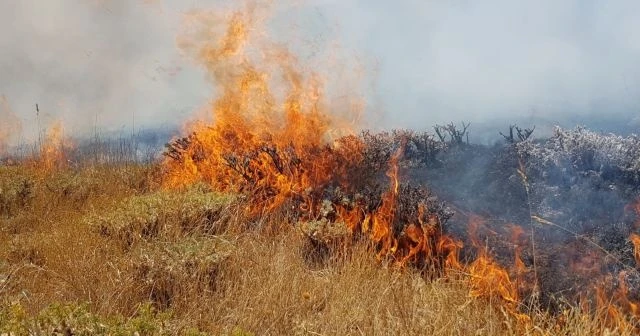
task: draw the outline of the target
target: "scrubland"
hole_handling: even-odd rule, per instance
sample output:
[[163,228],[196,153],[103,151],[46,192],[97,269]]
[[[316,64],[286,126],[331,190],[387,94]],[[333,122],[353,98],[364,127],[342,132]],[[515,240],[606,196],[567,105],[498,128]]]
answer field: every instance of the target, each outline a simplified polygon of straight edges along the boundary
[[218,193],[203,185],[169,190],[161,187],[159,165],[120,164],[48,171],[25,165],[0,166],[0,333],[8,335],[128,335],[201,335],[364,335],[417,334],[440,335],[538,335],[633,334],[637,332],[632,322],[613,321],[608,310],[571,307],[562,312],[551,314],[532,304],[520,310],[526,318],[516,318],[497,297],[475,298],[469,295],[469,276],[462,271],[442,277],[409,267],[400,268],[376,259],[372,246],[365,241],[335,242],[323,245],[309,238],[300,225],[292,221],[285,211],[258,217],[245,215],[246,201],[242,196]]

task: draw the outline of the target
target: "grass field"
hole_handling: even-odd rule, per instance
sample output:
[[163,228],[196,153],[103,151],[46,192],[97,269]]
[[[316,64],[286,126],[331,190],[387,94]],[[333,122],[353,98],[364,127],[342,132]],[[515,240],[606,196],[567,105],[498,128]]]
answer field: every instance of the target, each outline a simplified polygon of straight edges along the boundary
[[405,335],[409,334],[444,335],[587,335],[630,335],[638,332],[627,319],[611,319],[616,312],[606,308],[587,311],[574,307],[554,316],[535,309],[521,312],[529,317],[517,319],[497,297],[470,297],[469,275],[460,272],[437,278],[409,268],[392,267],[378,261],[366,242],[319,249],[285,213],[250,219],[242,214],[245,206],[242,196],[216,193],[203,184],[177,190],[163,190],[160,186],[161,170],[157,165],[117,165],[43,171],[29,166],[0,166],[0,335],[84,335],[95,334],[124,335],[137,333],[141,335],[205,334],[224,335]]

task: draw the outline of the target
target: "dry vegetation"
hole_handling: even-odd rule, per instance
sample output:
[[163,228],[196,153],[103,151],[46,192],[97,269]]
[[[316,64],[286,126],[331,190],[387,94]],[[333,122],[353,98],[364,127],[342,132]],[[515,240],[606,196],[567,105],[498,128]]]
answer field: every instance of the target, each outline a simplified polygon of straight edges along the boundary
[[585,313],[576,307],[554,316],[535,310],[529,311],[530,322],[517,321],[497,298],[476,299],[469,295],[469,276],[461,273],[429,281],[429,274],[408,268],[392,267],[378,261],[367,243],[354,243],[347,249],[321,249],[304,233],[303,226],[284,222],[281,216],[253,219],[241,215],[245,206],[241,198],[216,193],[203,186],[194,186],[184,190],[166,191],[159,188],[157,166],[123,165],[44,172],[26,167],[0,167],[0,265],[0,332],[11,334],[142,334],[225,334],[229,335],[296,334],[320,335],[365,334],[431,334],[458,335],[481,334],[634,334],[631,324],[612,324],[606,311]]
[[[176,335],[408,335],[556,335],[631,335],[639,332],[631,312],[638,316],[640,309],[618,285],[625,309],[617,308],[621,300],[583,290],[586,297],[602,300],[547,312],[538,296],[536,270],[520,261],[515,278],[493,256],[487,243],[472,239],[476,259],[458,258],[462,243],[445,232],[444,224],[452,215],[429,189],[409,185],[399,179],[400,166],[435,167],[443,164],[437,154],[450,147],[454,157],[470,147],[466,124],[436,126],[434,135],[401,132],[355,136],[357,111],[344,117],[330,109],[323,94],[323,80],[299,64],[297,58],[279,43],[252,39],[252,33],[260,31],[260,6],[221,15],[201,11],[189,16],[192,31],[178,43],[204,69],[215,84],[217,95],[210,112],[216,123],[198,122],[188,127],[190,135],[169,142],[164,161],[141,165],[135,148],[118,163],[112,157],[127,150],[100,152],[93,146],[77,148],[71,156],[60,127],[53,128],[40,151],[22,163],[0,166],[0,335]],[[532,133],[513,127],[506,139],[515,148]],[[611,163],[623,163],[631,178],[638,162],[625,160],[628,151],[619,150]],[[517,188],[530,190],[521,165],[508,174],[522,174]],[[517,292],[523,283],[532,294],[523,299]],[[455,170],[446,170],[446,177],[463,181]],[[521,273],[532,273],[535,280],[527,282]],[[525,219],[533,218],[530,206]]]

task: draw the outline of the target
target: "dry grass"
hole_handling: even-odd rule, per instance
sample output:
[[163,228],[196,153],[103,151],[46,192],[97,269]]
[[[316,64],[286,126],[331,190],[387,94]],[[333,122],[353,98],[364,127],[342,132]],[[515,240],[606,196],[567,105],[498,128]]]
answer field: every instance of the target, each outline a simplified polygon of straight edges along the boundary
[[467,275],[461,274],[429,282],[417,272],[391,268],[379,263],[366,245],[356,244],[348,250],[330,251],[319,249],[294,225],[253,225],[239,215],[239,200],[198,187],[180,191],[163,191],[156,185],[157,168],[150,166],[118,166],[56,172],[47,175],[15,167],[0,167],[0,259],[0,332],[19,334],[48,334],[72,331],[76,334],[159,334],[286,335],[405,335],[410,334],[457,335],[633,334],[637,332],[629,325],[606,326],[605,312],[586,313],[575,307],[556,317],[541,312],[529,313],[532,323],[520,323],[503,308],[501,302],[470,298]]

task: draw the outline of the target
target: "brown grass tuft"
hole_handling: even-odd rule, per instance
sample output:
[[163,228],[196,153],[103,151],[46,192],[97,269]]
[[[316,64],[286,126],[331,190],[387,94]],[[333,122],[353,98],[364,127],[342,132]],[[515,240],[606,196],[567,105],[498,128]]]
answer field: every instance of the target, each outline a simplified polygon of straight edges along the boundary
[[329,227],[322,223],[288,224],[286,214],[263,218],[243,217],[242,198],[216,194],[201,186],[179,191],[158,190],[153,166],[120,166],[59,171],[46,175],[13,167],[0,167],[0,289],[0,333],[27,334],[127,334],[154,335],[195,334],[248,335],[392,335],[422,334],[445,335],[541,335],[610,334],[631,335],[637,332],[632,322],[615,324],[607,323],[608,311],[586,311],[574,306],[555,316],[542,312],[527,312],[531,322],[517,321],[497,299],[475,299],[469,296],[468,275],[460,274],[432,280],[426,274],[409,269],[398,269],[377,261],[370,245],[346,237],[340,227]]

